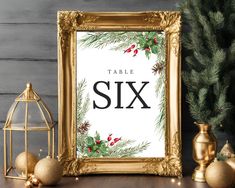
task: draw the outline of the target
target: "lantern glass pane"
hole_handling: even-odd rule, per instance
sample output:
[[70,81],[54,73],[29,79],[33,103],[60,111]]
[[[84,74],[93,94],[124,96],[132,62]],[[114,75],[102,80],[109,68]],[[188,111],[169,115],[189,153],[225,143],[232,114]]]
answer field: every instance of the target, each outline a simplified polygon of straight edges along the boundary
[[50,126],[53,124],[51,117],[49,113],[50,112],[46,110],[46,106],[43,105],[42,102],[39,102],[39,104],[42,110],[47,121]]
[[40,109],[37,103],[38,102],[29,102],[28,105],[28,127],[45,127],[43,128],[47,127],[46,123],[45,118],[44,118],[42,113],[43,113]]
[[9,110],[8,109],[7,117],[5,125],[5,128],[10,128],[11,126],[11,117],[12,113],[15,108],[17,104],[17,102],[14,102],[11,106]]
[[12,117],[11,126],[12,128],[17,127],[24,127],[25,119],[25,115],[26,103],[24,102],[18,102],[18,103],[13,113]]

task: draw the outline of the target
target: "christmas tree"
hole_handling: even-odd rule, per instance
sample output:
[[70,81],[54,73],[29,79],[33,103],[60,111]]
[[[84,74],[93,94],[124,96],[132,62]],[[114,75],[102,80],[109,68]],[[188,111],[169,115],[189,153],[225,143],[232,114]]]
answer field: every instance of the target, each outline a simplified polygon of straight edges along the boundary
[[227,94],[230,83],[230,71],[234,69],[235,61],[235,0],[184,0],[181,4],[181,9],[183,13],[183,21],[186,31],[183,32],[183,47],[187,49],[186,53],[189,55],[185,58],[186,64],[186,69],[183,73],[184,82],[188,89],[187,99],[192,117],[199,123],[208,123],[215,129],[223,126],[226,130],[229,126],[229,123],[225,122],[231,112],[232,106],[228,99]]

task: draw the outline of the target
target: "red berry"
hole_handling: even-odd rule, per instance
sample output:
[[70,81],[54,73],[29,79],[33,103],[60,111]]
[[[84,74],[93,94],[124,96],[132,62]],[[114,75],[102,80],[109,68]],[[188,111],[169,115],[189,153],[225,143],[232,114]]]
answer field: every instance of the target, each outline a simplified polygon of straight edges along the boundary
[[92,152],[92,148],[90,147],[88,147],[88,152]]
[[125,52],[130,53],[131,52],[131,48],[129,48],[125,50],[124,53],[127,53]]
[[112,146],[116,143],[112,142],[111,141],[110,146]]
[[135,49],[134,51],[134,55],[132,56],[136,56],[137,52],[138,54],[138,49]]
[[114,138],[114,141],[115,143],[119,141],[119,138]]
[[149,51],[148,52],[151,50],[149,49],[151,48],[147,47],[146,46],[145,51]]
[[132,49],[136,47],[135,46],[133,43],[130,48]]
[[100,140],[96,140],[96,144],[100,144],[102,142]]
[[155,36],[154,40],[154,44],[157,44],[158,42]]
[[114,141],[115,143],[121,140],[121,138],[115,138]]
[[109,141],[113,140],[112,139],[111,135],[112,137],[112,134],[110,134],[107,139]]

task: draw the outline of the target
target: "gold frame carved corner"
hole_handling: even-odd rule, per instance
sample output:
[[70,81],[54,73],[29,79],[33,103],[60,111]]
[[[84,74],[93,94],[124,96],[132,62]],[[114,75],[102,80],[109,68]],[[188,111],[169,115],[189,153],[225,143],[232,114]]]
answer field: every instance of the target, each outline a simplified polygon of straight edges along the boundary
[[58,32],[60,33],[62,32],[66,32],[68,33],[79,29],[80,30],[84,30],[95,29],[91,25],[95,23],[99,18],[99,16],[93,14],[85,13],[81,11],[59,11],[57,15]]
[[96,165],[95,163],[91,163],[85,162],[85,159],[79,158],[67,158],[59,157],[59,159],[58,159],[60,163],[63,167],[63,175],[66,176],[77,176],[83,174],[90,174],[96,171]]
[[144,166],[144,170],[148,173],[165,176],[176,176],[181,177],[182,175],[182,169],[181,152],[181,148],[180,137],[178,132],[176,132],[173,137],[171,147],[169,148],[171,153],[166,156],[165,158],[159,159],[148,159],[146,160],[147,164]]
[[144,20],[149,23],[159,24],[162,28],[166,28],[170,26],[175,24],[179,24],[181,17],[179,12],[175,11],[154,11],[152,12],[146,12],[146,16],[145,16]]

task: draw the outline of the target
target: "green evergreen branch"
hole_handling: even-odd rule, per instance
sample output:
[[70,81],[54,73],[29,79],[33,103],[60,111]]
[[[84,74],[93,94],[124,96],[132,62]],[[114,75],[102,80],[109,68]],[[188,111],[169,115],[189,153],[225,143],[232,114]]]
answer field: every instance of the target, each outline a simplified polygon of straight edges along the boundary
[[134,140],[121,140],[121,141],[117,143],[113,146],[109,148],[109,156],[112,157],[118,157],[119,155],[118,150],[120,150],[120,148],[124,148],[127,147],[135,142]]
[[158,80],[157,79],[156,90],[156,97],[161,99],[159,106],[160,110],[160,111],[157,116],[155,122],[155,131],[159,134],[160,132],[160,139],[164,138],[165,129],[166,119],[166,106],[165,87],[165,74],[161,74]]
[[84,90],[86,86],[86,81],[84,78],[82,81],[78,83],[77,90],[77,125],[79,125],[83,122],[85,115],[87,112],[89,108],[90,99],[88,93],[85,98],[84,100]]
[[113,146],[114,148],[111,147],[109,150],[110,154],[109,157],[122,157],[120,158],[127,157],[132,157],[137,154],[142,152],[147,149],[147,147],[151,144],[148,142],[143,142],[135,146],[127,146],[130,144],[134,142],[135,141],[126,140],[128,141],[120,141],[123,142],[127,142],[124,144],[117,143],[116,146]]
[[[82,124],[84,121],[85,116],[89,108],[90,99],[88,93],[85,98],[84,100],[84,92],[86,85],[86,81],[84,78],[82,81],[78,83],[77,90],[77,123],[78,129],[81,128]],[[86,131],[80,132],[78,130],[77,135],[77,150],[80,156],[84,155],[85,150],[86,146],[86,141],[88,134],[88,130],[84,130]],[[86,129],[90,128],[89,127],[89,125],[87,125]]]
[[132,145],[136,142],[132,140],[119,140],[114,143],[112,140],[113,144],[114,145],[109,144],[111,143],[106,140],[102,140],[99,133],[97,131],[95,135],[96,136],[90,136],[86,134],[78,138],[79,143],[78,148],[79,154],[80,156],[95,157],[132,157],[136,154],[140,153],[147,149],[150,143],[146,142],[143,142],[137,145]]
[[86,146],[86,140],[88,136],[88,135],[87,133],[83,134],[78,133],[77,138],[77,142],[76,140],[77,144],[77,152],[78,152],[80,156],[84,156],[86,151],[85,152]]
[[162,98],[160,106],[160,112],[157,118],[156,117],[155,127],[155,131],[159,134],[160,132],[160,139],[165,138],[164,136],[165,132],[166,124],[166,105],[165,92],[164,90],[160,93],[162,93],[161,96]]
[[[189,34],[183,36],[183,44],[186,49],[188,49],[188,55],[185,59],[188,68],[183,73],[183,79],[188,89],[187,100],[189,104],[189,109],[192,116],[197,122],[211,124],[214,128],[218,128],[222,122],[224,122],[230,111],[232,105],[228,102],[227,91],[229,84],[228,80],[229,78],[228,73],[232,63],[235,59],[235,45],[233,42],[235,38],[235,24],[231,22],[233,13],[235,16],[234,0],[222,1],[218,1],[184,0],[181,4],[181,8],[183,15],[184,22],[191,30]],[[229,34],[229,39],[224,34]],[[233,29],[231,31],[231,25],[233,25]]]
[[156,97],[161,99],[159,106],[160,110],[160,111],[157,116],[155,122],[155,131],[158,135],[160,132],[160,139],[164,138],[165,131],[166,117],[166,105],[165,86],[165,75],[166,71],[165,66],[165,35],[160,35],[159,46],[159,53],[157,54],[157,58],[158,60],[163,66],[164,67],[159,74],[159,76],[156,83],[155,89]]
[[78,41],[78,44],[83,47],[92,47],[96,48],[101,49],[109,45],[113,45],[111,49],[118,50],[119,50],[122,48],[128,47],[130,44],[138,42],[137,41],[137,32],[97,32],[93,33],[91,32],[86,35]]

